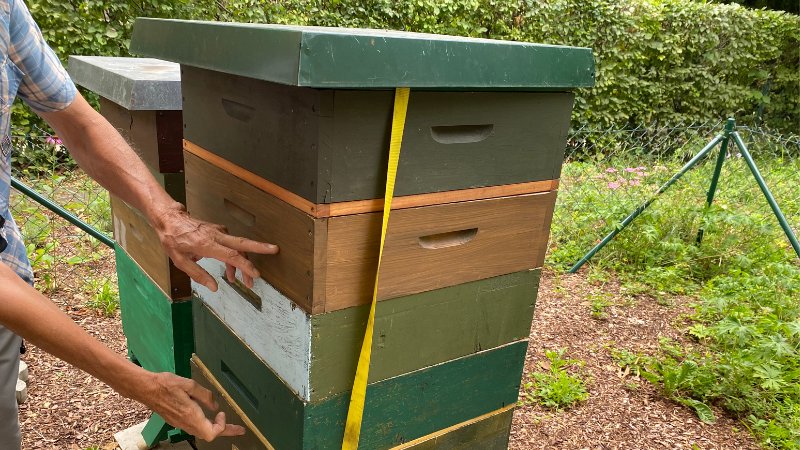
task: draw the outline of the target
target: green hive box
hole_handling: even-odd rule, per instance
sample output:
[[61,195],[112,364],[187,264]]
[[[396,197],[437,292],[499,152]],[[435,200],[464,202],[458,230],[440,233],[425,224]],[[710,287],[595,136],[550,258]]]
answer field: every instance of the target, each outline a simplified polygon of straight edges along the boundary
[[192,324],[192,301],[172,302],[125,252],[121,247],[117,246],[115,251],[119,284],[123,330],[126,336],[129,350],[145,369],[158,372],[164,371],[176,373],[186,377],[190,376],[189,363],[194,346]]
[[[517,400],[527,345],[526,339],[384,380],[369,384],[359,449],[388,449],[514,404]],[[197,344],[201,359],[213,375],[275,449],[316,450],[335,448],[341,445],[349,400],[349,393],[338,394],[318,401],[303,401],[238,338],[216,315],[203,305],[197,305],[195,321]]]

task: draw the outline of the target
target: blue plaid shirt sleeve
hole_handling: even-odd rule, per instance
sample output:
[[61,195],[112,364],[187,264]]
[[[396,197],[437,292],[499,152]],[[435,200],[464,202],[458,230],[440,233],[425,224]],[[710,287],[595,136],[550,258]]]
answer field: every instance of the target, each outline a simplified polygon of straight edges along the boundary
[[49,112],[62,110],[71,104],[77,93],[76,87],[52,49],[48,46],[23,0],[11,0],[9,57],[22,73],[22,79],[16,95],[21,98],[34,110],[42,112]]

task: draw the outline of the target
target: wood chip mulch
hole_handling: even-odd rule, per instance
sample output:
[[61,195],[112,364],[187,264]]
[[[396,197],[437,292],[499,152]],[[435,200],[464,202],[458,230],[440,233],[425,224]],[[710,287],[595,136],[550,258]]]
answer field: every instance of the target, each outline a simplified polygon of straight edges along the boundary
[[[712,425],[701,423],[690,410],[661,398],[654,387],[622,370],[611,357],[611,348],[623,349],[652,354],[658,349],[660,336],[681,339],[689,300],[675,298],[670,305],[662,306],[647,296],[627,296],[614,281],[599,284],[589,282],[585,274],[565,275],[545,270],[540,289],[524,374],[543,369],[546,349],[567,349],[566,357],[584,361],[586,365],[578,370],[587,380],[590,399],[568,411],[555,411],[524,404],[515,410],[510,449],[755,449],[760,448],[742,425],[717,411],[718,421]],[[116,450],[113,434],[143,421],[150,415],[143,406],[122,397],[94,378],[30,345],[23,359],[30,365],[29,401],[19,408],[23,436],[23,449]],[[83,295],[64,289],[49,296],[77,322],[93,335],[120,354],[126,354],[125,341],[118,314],[108,317],[85,306]],[[613,304],[607,308],[607,318],[600,320],[591,317],[589,297],[599,293],[608,296]],[[102,265],[113,274],[113,257],[109,256]]]
[[[552,411],[539,406],[523,405],[515,410],[510,449],[688,449],[759,449],[757,444],[743,425],[716,410],[717,422],[712,425],[701,423],[691,410],[660,397],[653,386],[622,369],[612,358],[610,349],[624,349],[638,353],[655,354],[659,347],[659,338],[685,339],[681,330],[686,326],[689,298],[674,298],[665,306],[646,296],[629,296],[622,292],[617,281],[591,284],[584,274],[567,275],[545,271],[536,307],[525,368],[526,375],[534,371],[542,371],[546,364],[545,350],[566,349],[565,357],[584,361],[585,365],[577,371],[585,377],[590,397],[586,402],[566,411]],[[589,297],[603,294],[612,300],[605,319],[592,318]]]

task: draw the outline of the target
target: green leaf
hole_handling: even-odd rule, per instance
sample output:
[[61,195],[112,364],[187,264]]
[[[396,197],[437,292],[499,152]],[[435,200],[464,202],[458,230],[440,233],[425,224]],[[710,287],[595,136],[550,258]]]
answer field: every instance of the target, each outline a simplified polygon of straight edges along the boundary
[[716,422],[716,418],[712,410],[709,406],[702,402],[694,399],[686,398],[677,401],[682,404],[693,409],[697,415],[700,420],[705,423],[712,424]]

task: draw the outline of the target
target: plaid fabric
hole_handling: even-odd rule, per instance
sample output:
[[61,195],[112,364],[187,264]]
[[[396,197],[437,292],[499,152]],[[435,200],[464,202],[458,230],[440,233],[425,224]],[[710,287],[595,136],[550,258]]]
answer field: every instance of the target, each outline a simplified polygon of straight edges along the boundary
[[27,7],[22,0],[0,0],[0,102],[0,178],[0,213],[6,220],[3,232],[9,246],[0,255],[0,260],[9,266],[26,281],[32,283],[33,275],[18,228],[9,212],[11,141],[9,137],[11,106],[17,95],[36,111],[59,111],[69,106],[76,96],[76,88],[53,51],[45,42]]

